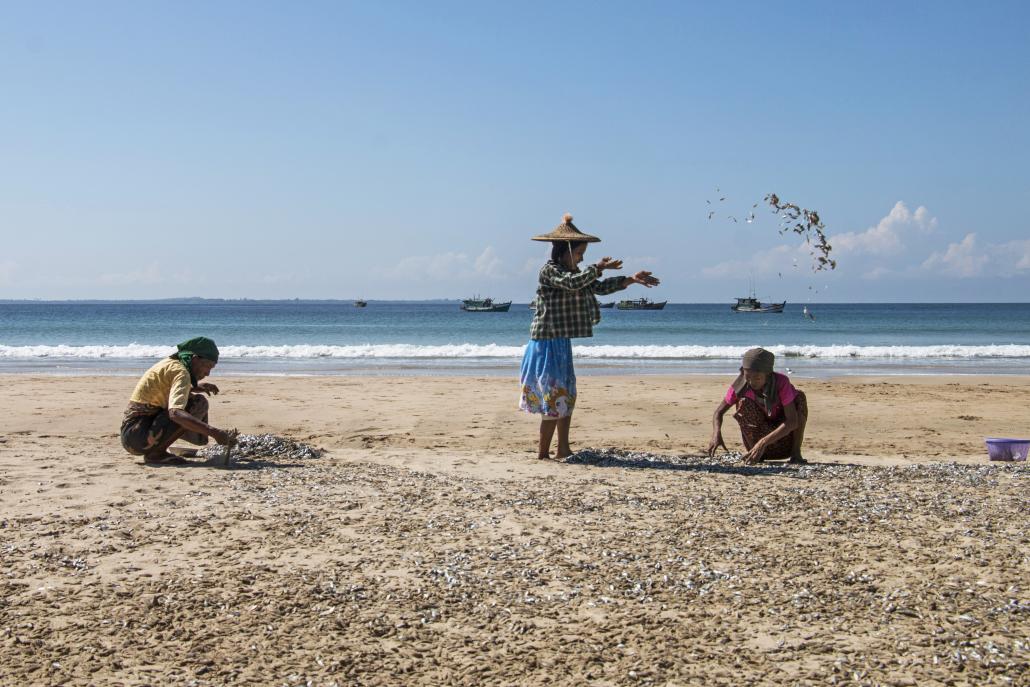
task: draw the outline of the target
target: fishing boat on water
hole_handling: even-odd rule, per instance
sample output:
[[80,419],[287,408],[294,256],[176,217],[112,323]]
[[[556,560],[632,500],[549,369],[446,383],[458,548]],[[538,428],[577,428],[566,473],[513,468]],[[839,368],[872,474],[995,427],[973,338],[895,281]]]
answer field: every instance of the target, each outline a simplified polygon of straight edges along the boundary
[[477,296],[469,299],[463,299],[460,309],[469,312],[508,312],[513,301],[503,302],[495,302],[490,298],[481,299]]
[[785,305],[786,301],[779,303],[761,303],[753,294],[750,296],[736,299],[736,304],[730,306],[732,311],[739,312],[772,313],[782,313]]
[[363,308],[367,306],[367,301],[366,301],[362,299],[356,299],[353,304],[354,306],[359,308]]
[[782,313],[785,305],[786,301],[779,303],[762,303],[752,295],[751,297],[737,298],[737,303],[730,306],[732,311],[739,312],[772,313]]
[[738,297],[735,304],[729,307],[735,312],[768,313],[782,313],[785,305],[786,301],[778,303],[763,303],[758,300],[755,294],[754,278],[750,278],[748,282],[748,287],[749,295],[746,297]]
[[624,300],[619,301],[616,306],[618,310],[663,310],[668,301],[658,302],[654,302],[644,298],[638,298],[640,299]]

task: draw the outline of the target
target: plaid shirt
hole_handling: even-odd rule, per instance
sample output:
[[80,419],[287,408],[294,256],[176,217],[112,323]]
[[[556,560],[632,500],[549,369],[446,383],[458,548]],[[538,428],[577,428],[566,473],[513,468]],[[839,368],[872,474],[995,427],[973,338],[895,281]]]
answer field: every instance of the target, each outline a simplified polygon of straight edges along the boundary
[[535,313],[530,330],[531,339],[537,340],[559,338],[592,337],[592,325],[600,322],[600,310],[595,295],[605,295],[624,289],[624,277],[612,277],[600,280],[597,268],[592,265],[580,272],[572,272],[552,260],[542,267],[539,276],[539,285],[535,301]]

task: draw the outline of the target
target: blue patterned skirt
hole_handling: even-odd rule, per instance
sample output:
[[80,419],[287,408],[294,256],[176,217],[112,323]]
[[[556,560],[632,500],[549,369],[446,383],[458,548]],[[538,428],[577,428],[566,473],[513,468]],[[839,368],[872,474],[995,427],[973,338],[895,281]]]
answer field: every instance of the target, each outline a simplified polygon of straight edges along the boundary
[[571,341],[568,337],[542,340],[531,340],[527,345],[521,368],[521,388],[520,409],[527,412],[542,415],[544,419],[557,419],[570,416],[574,409],[576,398],[576,378],[573,365]]

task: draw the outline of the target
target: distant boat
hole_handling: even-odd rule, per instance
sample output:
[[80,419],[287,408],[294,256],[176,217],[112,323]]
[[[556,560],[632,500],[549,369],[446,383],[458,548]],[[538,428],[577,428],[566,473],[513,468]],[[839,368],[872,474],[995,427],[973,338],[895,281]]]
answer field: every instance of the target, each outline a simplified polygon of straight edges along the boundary
[[367,306],[367,301],[366,301],[362,299],[359,299],[354,301],[353,305],[356,307],[363,308]]
[[480,299],[478,296],[473,298],[463,300],[460,309],[469,312],[508,312],[512,303],[511,301],[500,303],[495,302],[490,298]]
[[752,295],[752,296],[741,298],[737,298],[737,303],[731,306],[731,310],[738,312],[773,313],[782,313],[785,305],[786,301],[779,303],[770,303],[764,304]]
[[762,303],[756,298],[753,280],[749,280],[749,289],[750,295],[746,297],[738,297],[735,304],[730,306],[732,311],[739,312],[768,313],[782,313],[785,305],[786,301],[779,303]]
[[620,310],[663,310],[668,301],[658,302],[654,302],[644,298],[640,298],[633,300],[622,300],[617,303],[616,307]]

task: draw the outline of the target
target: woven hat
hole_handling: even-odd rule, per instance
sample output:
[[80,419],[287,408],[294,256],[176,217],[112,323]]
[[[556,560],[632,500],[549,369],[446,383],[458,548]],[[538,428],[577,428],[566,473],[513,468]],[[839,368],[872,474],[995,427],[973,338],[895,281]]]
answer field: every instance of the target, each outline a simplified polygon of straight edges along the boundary
[[600,238],[581,232],[572,222],[573,218],[571,214],[567,213],[563,216],[563,221],[551,232],[547,234],[531,237],[535,241],[559,241],[582,242],[601,242]]

